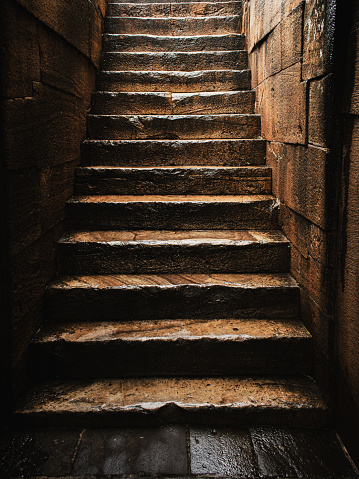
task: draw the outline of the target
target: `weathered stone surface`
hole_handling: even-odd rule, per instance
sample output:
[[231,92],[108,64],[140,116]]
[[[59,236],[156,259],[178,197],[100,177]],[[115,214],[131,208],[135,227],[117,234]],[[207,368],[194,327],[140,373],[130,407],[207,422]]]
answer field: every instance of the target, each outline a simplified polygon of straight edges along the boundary
[[[247,272],[286,272],[289,267],[289,245],[282,233],[275,231],[268,232],[244,231],[192,231],[114,231],[70,233],[64,235],[58,244],[59,262],[59,272],[66,274],[107,274],[126,273],[130,274],[159,273],[197,273],[226,272],[242,273]],[[87,261],[91,256],[91,264]]]
[[248,19],[249,19],[247,27],[249,35],[247,34],[249,51],[251,52],[255,45],[263,39],[267,34],[271,32],[282,19],[282,0],[269,0],[265,2],[261,0],[255,0],[250,2],[249,1],[248,12]]
[[31,15],[14,2],[4,1],[2,7],[2,14],[4,17],[4,23],[7,27],[2,36],[2,63],[1,74],[2,94],[4,98],[10,98],[33,97],[33,82],[39,82],[41,77],[40,64],[40,56],[39,45],[37,39],[37,26]]
[[55,382],[35,388],[27,395],[19,406],[15,415],[25,423],[73,425],[116,425],[127,426],[135,421],[137,425],[157,425],[167,423],[186,424],[190,423],[219,425],[252,424],[287,424],[313,427],[324,424],[327,414],[326,407],[313,382],[303,378],[282,379],[274,377],[262,378],[204,378],[200,379],[162,378]]
[[59,321],[93,321],[106,320],[120,321],[186,318],[199,319],[224,318],[297,319],[299,312],[299,288],[291,276],[284,274],[261,275],[239,274],[186,275],[167,274],[162,275],[118,275],[65,277],[53,282],[47,290],[46,313],[49,319]]
[[86,165],[131,166],[152,166],[157,165],[161,166],[176,165],[220,165],[224,166],[255,165],[263,165],[265,161],[265,141],[259,140],[138,140],[128,141],[124,140],[114,141],[85,141],[82,146],[82,156]]
[[187,71],[212,70],[230,70],[234,68],[237,70],[243,70],[248,67],[247,60],[247,52],[243,50],[241,51],[209,52],[106,52],[102,54],[101,68],[105,71]]
[[159,229],[167,230],[178,229],[182,230],[191,229],[275,229],[277,224],[278,204],[272,196],[206,196],[202,195],[194,196],[93,196],[73,197],[66,203],[67,219],[67,224],[70,229],[96,230],[111,229]]
[[222,115],[88,115],[88,135],[90,139],[111,139],[115,140],[120,139],[214,139],[247,139],[259,137],[260,131],[260,115],[220,114]]
[[145,4],[127,3],[109,3],[107,13],[111,17],[176,17],[183,16],[187,17],[206,16],[218,16],[241,15],[242,11],[242,2],[238,1],[218,2],[202,2],[159,3],[149,3]]
[[207,71],[194,71],[190,72],[176,71],[167,72],[163,71],[130,71],[108,72],[101,72],[98,77],[98,90],[104,91],[133,92],[137,91],[170,92],[180,93],[181,92],[219,91],[240,90],[250,90],[250,70],[221,70],[213,71],[209,70]]
[[[302,37],[301,33],[303,29],[303,15],[305,2],[301,1],[296,8],[293,9],[289,15],[285,18],[281,24],[281,68],[284,69],[302,60]],[[288,1],[284,3],[288,4]]]
[[117,92],[97,92],[93,96],[91,113],[96,114],[108,115],[125,114],[218,114],[223,113],[246,114],[254,113],[255,92],[251,91],[242,91],[240,92],[167,93],[155,92],[127,92],[123,93]]
[[96,323],[50,324],[40,333],[32,347],[33,367],[37,377],[48,378],[96,378],[119,377],[170,376],[185,376],[255,374],[299,374],[310,371],[311,353],[310,335],[299,321],[261,320],[227,320],[198,321],[194,320],[172,320],[118,323]]
[[[85,112],[86,106],[84,100],[50,87],[41,83],[34,83],[34,96],[30,98],[6,100],[4,113],[7,126],[5,141],[5,146],[8,168],[15,169],[36,166],[43,168],[73,160],[79,160],[80,154],[80,143],[85,134]],[[41,132],[41,140],[34,141],[34,132]]]
[[142,194],[150,195],[163,194],[215,194],[219,195],[256,194],[271,194],[271,169],[264,167],[254,167],[154,167],[140,168],[94,167],[77,168],[76,187],[76,192],[81,195],[98,194],[117,194],[128,195],[135,191],[137,195]]
[[146,17],[107,17],[105,20],[105,32],[112,34],[150,34],[175,35],[211,35],[233,33],[240,33],[241,27],[241,16],[231,15],[233,16],[183,17],[168,17],[164,18]]
[[157,52],[164,51],[171,52],[180,51],[216,51],[241,50],[245,50],[245,36],[240,34],[215,35],[179,36],[154,35],[108,34],[103,35],[103,52],[120,51],[142,52],[151,51]]
[[86,430],[83,435],[73,465],[73,474],[77,477],[84,475],[87,479],[90,474],[94,474],[98,477],[107,476],[117,477],[121,474],[134,474],[138,475],[149,474],[169,474],[185,476],[188,470],[186,429],[178,426],[169,426],[160,428],[102,429]]
[[305,2],[303,44],[303,64],[302,71],[303,79],[309,79],[318,77],[332,71],[332,61],[334,38],[335,19],[336,9],[336,2],[333,0],[309,0]]

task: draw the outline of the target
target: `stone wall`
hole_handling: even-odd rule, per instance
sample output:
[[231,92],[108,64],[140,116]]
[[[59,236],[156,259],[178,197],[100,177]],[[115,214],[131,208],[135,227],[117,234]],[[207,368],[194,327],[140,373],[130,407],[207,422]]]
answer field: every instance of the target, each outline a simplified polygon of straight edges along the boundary
[[[282,229],[291,242],[291,272],[301,286],[301,303],[302,317],[314,339],[314,375],[335,414],[336,425],[342,432],[355,430],[357,445],[359,441],[359,319],[358,315],[359,199],[359,118],[358,19],[348,39],[353,15],[347,3],[340,5],[334,0],[247,0],[246,28],[253,87],[256,91],[256,111],[262,115],[262,135],[267,141],[267,164],[273,168],[273,192],[280,200],[280,213]],[[346,44],[353,46],[347,56],[348,64],[344,65]],[[344,133],[344,156],[341,151]],[[345,100],[345,116],[341,111]]]
[[1,175],[4,211],[2,233],[7,245],[6,255],[2,257],[5,271],[2,286],[3,298],[8,314],[1,319],[2,344],[0,350],[11,349],[11,359],[2,383],[16,395],[23,388],[26,369],[26,354],[29,343],[40,324],[43,292],[46,284],[56,271],[55,244],[61,233],[65,201],[72,195],[74,170],[80,159],[80,144],[86,133],[85,118],[90,106],[91,93],[95,86],[95,76],[99,61],[101,42],[101,33],[107,0],[79,0],[73,1],[55,0],[43,2],[36,0],[4,0],[1,18],[1,77],[3,128],[2,133]]

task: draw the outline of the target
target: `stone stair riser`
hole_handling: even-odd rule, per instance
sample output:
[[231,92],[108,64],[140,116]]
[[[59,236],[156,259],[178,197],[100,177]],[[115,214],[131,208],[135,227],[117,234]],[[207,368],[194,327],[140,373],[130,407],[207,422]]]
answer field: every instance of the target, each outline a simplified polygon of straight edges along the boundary
[[167,166],[171,165],[228,166],[265,165],[266,145],[265,140],[257,140],[167,140],[159,141],[153,140],[135,141],[85,141],[82,146],[82,157],[85,165],[138,166]]
[[168,72],[160,71],[132,71],[102,72],[98,75],[97,84],[97,89],[101,91],[124,92],[165,92],[186,93],[220,91],[228,91],[251,90],[250,74],[249,70],[223,70],[213,71],[209,70],[207,71],[196,71],[192,72],[172,71]]
[[107,17],[105,20],[105,33],[114,34],[151,34],[172,35],[176,36],[183,35],[218,35],[230,33],[240,33],[241,27],[241,16],[230,16],[222,17],[214,16],[212,17],[168,17],[164,18],[146,17]]

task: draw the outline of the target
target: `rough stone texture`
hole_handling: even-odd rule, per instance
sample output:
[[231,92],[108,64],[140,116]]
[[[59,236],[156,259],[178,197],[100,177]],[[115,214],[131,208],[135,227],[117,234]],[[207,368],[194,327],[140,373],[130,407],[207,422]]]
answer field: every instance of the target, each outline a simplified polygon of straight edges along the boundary
[[288,424],[307,427],[321,426],[326,419],[327,409],[313,382],[305,378],[281,379],[276,377],[236,378],[198,378],[141,378],[85,381],[51,382],[32,389],[14,413],[25,424],[40,424],[49,421],[63,425],[73,424],[84,425],[106,425],[127,427],[135,421],[138,426],[151,426],[165,424],[192,424],[234,425],[263,424],[274,425],[284,421]]
[[114,194],[127,195],[134,191],[139,195],[144,194],[148,195],[169,194],[197,194],[238,195],[269,194],[271,190],[271,169],[264,167],[191,167],[186,166],[182,167],[137,167],[133,168],[105,167],[86,167],[77,169],[76,184],[76,192],[81,195],[102,194]]
[[215,51],[242,50],[246,49],[245,36],[240,34],[234,34],[205,36],[201,35],[189,36],[144,35],[118,34],[106,34],[103,38],[103,52],[119,51],[142,52],[151,51],[155,52],[166,51],[188,51]]
[[86,165],[139,166],[148,166],[189,165],[205,165],[228,166],[251,165],[263,165],[265,161],[265,142],[261,139],[255,140],[173,140],[111,141],[85,141],[82,146],[83,155],[86,160]]
[[11,310],[8,316],[10,336],[12,369],[11,384],[5,385],[10,394],[16,395],[23,386],[28,345],[41,320],[41,302],[45,286],[55,271],[55,242],[61,234],[65,202],[73,191],[73,173],[80,160],[79,142],[85,137],[85,116],[90,104],[90,94],[95,82],[95,65],[99,65],[100,53],[94,43],[100,44],[105,0],[70,2],[40,2],[29,0],[5,0],[3,4],[1,24],[1,77],[2,93],[5,100],[1,107],[3,128],[1,140],[2,144],[2,175],[7,185],[5,202],[8,206],[9,226],[6,232],[9,247],[8,268],[12,274],[8,281]]
[[258,274],[214,274],[210,275],[192,274],[171,274],[155,275],[124,275],[61,277],[49,285],[46,297],[46,313],[51,320],[60,321],[96,321],[100,320],[119,321],[182,318],[206,319],[227,318],[242,318],[297,319],[299,314],[299,290],[297,284],[293,278],[285,274],[262,275]]

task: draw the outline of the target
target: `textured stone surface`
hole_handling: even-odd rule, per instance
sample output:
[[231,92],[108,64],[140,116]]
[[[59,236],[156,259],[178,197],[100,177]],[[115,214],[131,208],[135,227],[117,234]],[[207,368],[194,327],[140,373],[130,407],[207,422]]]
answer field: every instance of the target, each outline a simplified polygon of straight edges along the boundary
[[105,29],[106,33],[115,34],[131,34],[147,34],[160,33],[163,35],[194,35],[211,35],[231,33],[239,33],[241,29],[241,16],[234,16],[184,17],[168,17],[164,18],[142,17],[127,18],[125,17],[107,17],[105,20]]
[[107,52],[103,53],[101,63],[102,70],[109,71],[186,71],[211,70],[231,70],[234,66],[238,70],[242,70],[247,68],[247,52],[243,50],[242,51],[208,52],[129,52]]
[[241,50],[245,50],[245,36],[240,34],[233,33],[225,35],[199,35],[187,36],[183,35],[179,36],[153,35],[149,35],[113,34],[105,34],[103,37],[103,52],[119,51],[142,52],[151,51],[155,52],[166,51],[185,51],[189,52],[194,51],[216,51]]
[[259,136],[260,132],[260,117],[257,115],[242,115],[232,114],[228,115],[224,114],[220,115],[195,115],[88,115],[88,134],[90,139],[202,139],[240,139],[255,138]]
[[151,376],[184,376],[254,374],[300,374],[310,371],[311,353],[310,335],[299,321],[287,320],[232,320],[177,320],[117,322],[48,324],[37,337],[32,348],[33,367],[37,377],[93,378]]
[[202,195],[194,196],[177,196],[95,196],[73,197],[66,203],[67,221],[68,227],[87,230],[120,229],[177,229],[272,229],[276,229],[278,212],[276,200],[271,196],[207,196]]
[[127,321],[138,320],[182,318],[202,319],[221,318],[266,318],[271,319],[298,318],[299,310],[299,290],[296,282],[287,274],[262,275],[258,274],[214,274],[210,275],[198,274],[164,274],[162,275],[122,275],[61,277],[48,286],[46,300],[46,314],[50,319],[58,321],[76,321],[123,320]]
[[[111,231],[65,234],[58,243],[59,271],[65,274],[106,274],[127,273],[131,274],[189,272],[193,273],[230,272],[271,272],[286,272],[289,267],[290,250],[288,242],[280,232],[240,231],[135,231],[131,232]],[[91,256],[91,265],[87,260]]]
[[18,419],[30,424],[36,421],[39,425],[50,420],[54,423],[66,424],[107,425],[118,425],[127,426],[135,421],[137,425],[158,425],[166,423],[188,423],[228,425],[259,424],[279,424],[284,421],[288,424],[306,426],[322,425],[327,415],[326,407],[314,384],[307,379],[301,379],[259,378],[204,378],[200,379],[164,378],[54,382],[33,389],[19,406],[15,413]]
[[225,194],[229,195],[248,194],[269,194],[271,190],[271,170],[266,167],[257,167],[252,166],[248,167],[150,167],[144,168],[95,167],[77,168],[76,188],[77,194],[129,194],[134,191],[139,194],[205,194]]
[[82,149],[82,154],[87,165],[138,166],[195,165],[237,166],[242,165],[263,165],[265,161],[265,142],[260,139],[255,140],[171,140],[113,141],[84,141]]
[[164,71],[135,71],[101,72],[98,77],[98,90],[107,91],[151,91],[174,92],[178,93],[183,92],[211,91],[224,90],[243,90],[250,89],[250,74],[249,70],[234,70],[200,71],[189,72],[177,71],[166,72]]

